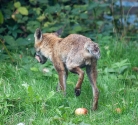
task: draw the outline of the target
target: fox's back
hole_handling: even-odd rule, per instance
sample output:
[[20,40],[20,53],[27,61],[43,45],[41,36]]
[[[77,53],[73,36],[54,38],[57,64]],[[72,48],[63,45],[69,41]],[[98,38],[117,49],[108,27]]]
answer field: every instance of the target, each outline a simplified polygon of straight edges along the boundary
[[63,53],[67,55],[68,54],[71,52],[73,53],[73,51],[75,55],[76,54],[80,51],[84,50],[84,43],[85,45],[86,41],[90,41],[92,40],[84,36],[77,34],[72,34],[68,36],[62,39],[62,40],[58,45],[60,48],[62,55]]
[[90,41],[92,40],[82,35],[76,34],[72,34],[64,38],[63,39],[61,42],[61,43],[60,47],[64,47],[62,48],[67,47],[75,47],[76,49],[77,45],[79,47],[83,47],[86,42],[86,41]]
[[87,64],[91,64],[91,59],[92,55],[88,53],[88,51],[84,48],[86,43],[92,43],[91,39],[88,38],[84,36],[76,34],[72,34],[68,36],[67,37],[62,39],[63,40],[58,43],[56,48],[58,48],[58,54],[63,62],[68,65],[70,66],[73,65],[73,66],[76,65],[76,66],[78,65]]

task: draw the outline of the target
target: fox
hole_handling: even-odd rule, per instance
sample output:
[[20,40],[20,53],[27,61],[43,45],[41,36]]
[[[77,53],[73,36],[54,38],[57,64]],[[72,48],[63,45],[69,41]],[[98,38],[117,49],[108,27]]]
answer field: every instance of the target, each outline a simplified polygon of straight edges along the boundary
[[86,70],[87,75],[92,87],[93,95],[93,99],[92,110],[96,110],[98,106],[99,92],[99,91],[96,84],[97,78],[97,62],[100,57],[100,52],[99,45],[95,42],[94,42],[89,38],[79,34],[71,34],[64,38],[59,37],[59,35],[57,32],[51,33],[42,33],[41,29],[37,28],[34,34],[35,42],[34,46],[35,50],[35,57],[39,63],[43,64],[46,63],[47,59],[48,59],[52,62],[54,67],[57,72],[59,80],[58,87],[62,92],[63,90],[64,95],[66,95],[66,83],[68,75],[68,71],[70,71],[70,72],[78,75],[78,79],[77,83],[75,87],[75,95],[78,96],[81,94],[81,87],[83,82],[84,76],[84,72],[82,68],[85,68]]

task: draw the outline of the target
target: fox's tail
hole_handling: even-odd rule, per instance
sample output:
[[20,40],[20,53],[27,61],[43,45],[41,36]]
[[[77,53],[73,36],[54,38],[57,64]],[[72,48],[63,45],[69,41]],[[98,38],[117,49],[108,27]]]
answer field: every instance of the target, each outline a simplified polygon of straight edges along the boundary
[[87,52],[91,54],[91,56],[96,58],[97,59],[101,58],[100,57],[100,50],[97,43],[92,42],[88,41],[89,42],[85,43],[84,48]]

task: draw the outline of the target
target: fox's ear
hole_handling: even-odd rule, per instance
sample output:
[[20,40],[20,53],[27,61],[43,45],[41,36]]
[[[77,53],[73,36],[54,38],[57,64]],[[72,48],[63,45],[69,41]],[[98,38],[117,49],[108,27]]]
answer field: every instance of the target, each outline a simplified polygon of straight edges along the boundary
[[61,28],[55,32],[55,35],[60,36],[61,36],[62,32],[63,32],[63,28]]
[[59,30],[54,33],[58,36],[60,36],[62,34],[63,30],[63,28],[60,28]]
[[42,40],[42,33],[40,29],[38,28],[37,28],[34,35],[35,39],[35,42],[41,42]]

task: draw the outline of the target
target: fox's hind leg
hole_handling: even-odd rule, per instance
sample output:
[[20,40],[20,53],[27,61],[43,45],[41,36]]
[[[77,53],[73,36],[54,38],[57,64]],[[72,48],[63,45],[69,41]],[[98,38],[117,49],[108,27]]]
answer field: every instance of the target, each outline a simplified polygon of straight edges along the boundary
[[80,69],[82,68],[77,67],[73,68],[70,70],[70,71],[74,73],[79,75],[79,79],[78,80],[75,88],[75,92],[76,96],[79,96],[81,93],[81,87],[84,77],[84,71]]
[[96,84],[97,74],[97,69],[96,68],[97,62],[96,58],[95,60],[92,60],[92,65],[90,65],[86,66],[86,71],[90,82],[92,86],[93,94],[93,110],[96,110],[98,105],[98,101],[99,95],[98,89]]

